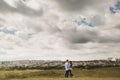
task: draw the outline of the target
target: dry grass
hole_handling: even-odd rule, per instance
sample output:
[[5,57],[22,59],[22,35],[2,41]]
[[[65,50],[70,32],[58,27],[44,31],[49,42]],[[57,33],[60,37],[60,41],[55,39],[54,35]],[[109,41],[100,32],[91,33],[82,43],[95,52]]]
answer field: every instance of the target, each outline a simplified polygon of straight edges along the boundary
[[6,80],[120,80],[120,78],[94,78],[88,77],[86,78],[67,78],[69,79],[61,78],[31,78],[19,79],[3,79]]
[[[12,71],[0,71],[0,80],[49,80],[47,79],[52,80],[71,80],[69,79],[64,79],[64,70],[24,70],[22,71],[16,70]],[[120,78],[120,68],[101,68],[101,69],[85,70],[73,69],[74,77],[72,80],[119,80]]]

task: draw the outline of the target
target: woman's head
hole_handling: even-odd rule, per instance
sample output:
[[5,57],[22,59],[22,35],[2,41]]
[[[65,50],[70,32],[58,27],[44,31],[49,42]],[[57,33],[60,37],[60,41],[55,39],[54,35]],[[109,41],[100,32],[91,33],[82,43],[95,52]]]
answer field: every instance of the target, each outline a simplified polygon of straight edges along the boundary
[[70,62],[71,65],[72,63],[72,61],[68,61]]
[[72,66],[72,61],[69,61],[70,65],[71,68]]

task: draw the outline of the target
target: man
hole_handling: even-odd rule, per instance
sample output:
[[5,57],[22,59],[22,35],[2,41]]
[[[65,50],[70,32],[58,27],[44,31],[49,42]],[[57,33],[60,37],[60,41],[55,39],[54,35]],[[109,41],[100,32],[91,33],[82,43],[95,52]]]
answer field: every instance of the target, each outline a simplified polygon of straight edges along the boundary
[[68,78],[69,72],[69,63],[68,58],[65,63],[65,70],[66,70],[65,74],[65,78]]

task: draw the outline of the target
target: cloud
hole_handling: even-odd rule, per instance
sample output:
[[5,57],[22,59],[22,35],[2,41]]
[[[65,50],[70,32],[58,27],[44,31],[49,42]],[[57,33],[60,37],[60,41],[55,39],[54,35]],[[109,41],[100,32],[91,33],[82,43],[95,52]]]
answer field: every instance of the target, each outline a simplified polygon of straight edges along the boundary
[[[119,30],[115,29],[111,29],[113,30],[107,30],[101,31],[100,36],[98,39],[99,42],[102,43],[120,43],[120,38],[117,36],[120,36]],[[112,33],[113,32],[115,33]]]
[[102,7],[103,9],[103,6],[106,6],[103,4],[108,3],[109,0],[105,0],[101,1],[97,0],[55,0],[62,10],[66,11],[67,12],[74,12],[85,11],[89,9],[95,9],[95,10],[99,9],[99,11]]
[[7,53],[2,47],[0,50],[0,56],[5,55],[7,55]]
[[42,8],[39,10],[35,10],[27,6],[20,0],[18,0],[16,3],[15,0],[14,1],[16,6],[17,7],[13,7],[8,4],[3,0],[0,0],[0,11],[3,13],[7,13],[5,12],[12,13],[19,13],[25,15],[36,16],[40,15],[39,16],[43,14],[43,12]]
[[0,57],[1,60],[6,60],[27,59],[47,59],[45,60],[51,59],[49,60],[55,59],[64,60],[68,58],[73,60],[77,60],[104,59],[111,56],[115,57],[119,57],[120,55],[119,56],[120,49],[119,51],[120,43],[120,37],[119,39],[120,34],[119,29],[120,17],[119,13],[113,14],[109,11],[109,7],[115,4],[116,4],[116,0],[105,0],[101,1],[97,0],[43,0],[10,0],[13,2],[1,0],[0,3],[0,48],[4,50],[0,50],[2,52],[6,51],[6,55],[3,55],[4,53]]
[[[86,28],[81,28],[77,30],[77,28],[67,29],[68,30],[63,30],[62,33],[63,38],[71,42],[72,43],[79,43],[77,44],[81,43],[94,42],[94,39],[96,39],[98,34],[97,32],[93,30],[92,32],[88,27],[88,30],[86,26]],[[72,36],[72,37],[71,38],[71,36]]]
[[117,25],[116,28],[119,29],[120,29],[120,25]]
[[103,16],[98,15],[94,16],[91,20],[92,23],[93,21],[94,26],[100,26],[105,24],[105,17]]

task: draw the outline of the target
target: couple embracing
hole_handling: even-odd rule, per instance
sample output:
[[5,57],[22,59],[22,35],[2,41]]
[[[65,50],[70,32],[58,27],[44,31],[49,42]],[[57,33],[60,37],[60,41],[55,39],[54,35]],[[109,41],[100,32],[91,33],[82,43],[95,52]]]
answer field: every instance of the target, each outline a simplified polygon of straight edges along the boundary
[[72,69],[72,61],[66,60],[65,65],[65,70],[66,70],[65,74],[65,78],[68,78],[69,74],[71,78],[72,76],[73,78]]

